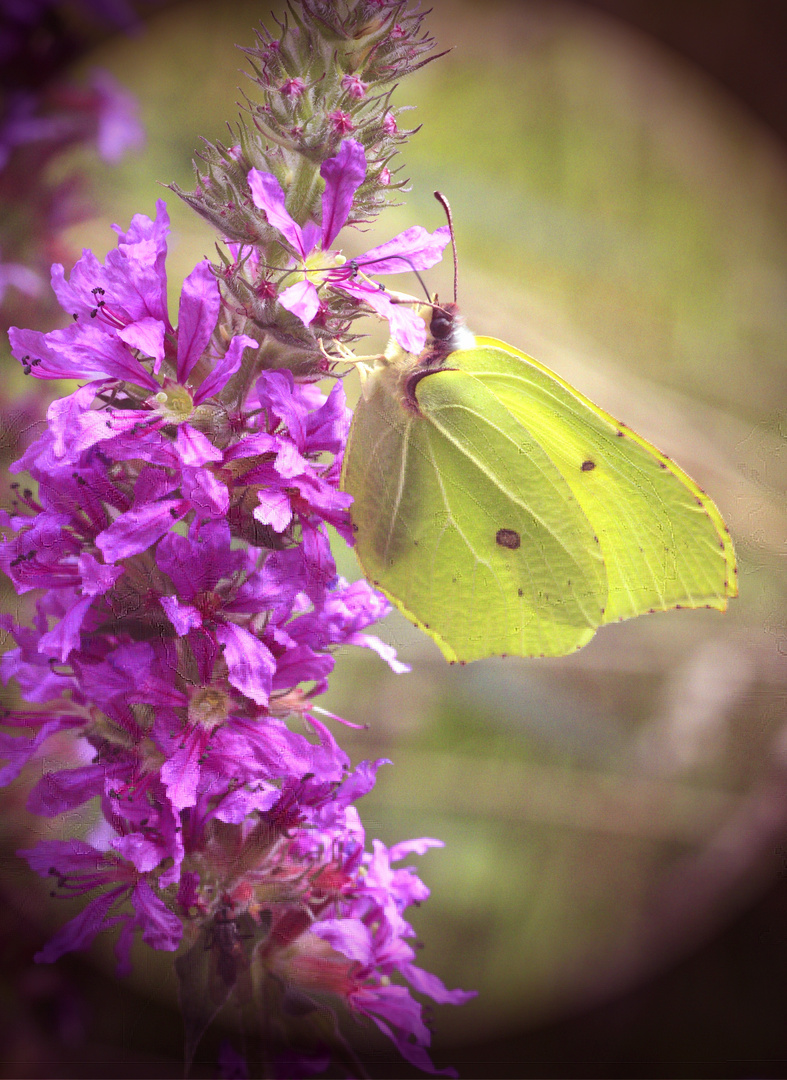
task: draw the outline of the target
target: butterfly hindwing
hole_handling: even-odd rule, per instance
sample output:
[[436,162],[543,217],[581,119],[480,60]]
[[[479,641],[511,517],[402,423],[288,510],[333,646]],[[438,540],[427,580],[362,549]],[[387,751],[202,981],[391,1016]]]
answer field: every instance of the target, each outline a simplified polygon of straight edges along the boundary
[[408,411],[382,378],[358,405],[345,461],[344,486],[355,496],[352,512],[359,558],[365,573],[408,616],[433,635],[447,657],[464,661],[497,654],[562,655],[584,645],[604,618],[606,575],[594,530],[563,477],[529,433],[480,380],[463,371],[437,370],[419,381],[416,393],[419,413]]

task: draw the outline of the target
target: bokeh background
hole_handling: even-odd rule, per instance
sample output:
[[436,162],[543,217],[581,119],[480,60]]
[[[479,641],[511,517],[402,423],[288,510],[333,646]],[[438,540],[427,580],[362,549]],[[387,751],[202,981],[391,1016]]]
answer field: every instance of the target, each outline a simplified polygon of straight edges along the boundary
[[[401,159],[412,186],[404,205],[385,214],[357,245],[370,246],[417,222],[434,229],[443,221],[431,192],[439,187],[452,202],[460,261],[460,302],[472,328],[533,354],[674,457],[714,498],[729,523],[739,556],[741,596],[727,612],[672,612],[606,628],[582,652],[558,661],[490,660],[462,668],[447,666],[435,646],[396,615],[380,627],[414,671],[398,677],[362,649],[341,655],[324,706],[369,729],[337,732],[354,759],[391,757],[361,809],[368,834],[386,841],[436,835],[447,844],[419,861],[433,897],[413,918],[423,944],[422,963],[450,985],[480,990],[473,1004],[436,1012],[435,1055],[467,1076],[783,1076],[787,1067],[784,984],[787,973],[787,715],[786,545],[787,531],[787,161],[776,65],[778,38],[769,3],[700,3],[647,4],[436,0],[428,27],[451,53],[402,84],[394,103],[415,106],[401,121],[422,126]],[[93,166],[99,212],[65,238],[102,256],[115,242],[110,228],[166,197],[174,225],[169,270],[173,301],[194,262],[213,253],[212,232],[156,180],[192,187],[191,160],[202,136],[222,140],[237,111],[244,61],[233,44],[249,44],[268,4],[186,0],[148,14],[141,34],[109,39],[82,64],[110,69],[139,98],[148,146],[109,175]],[[81,1011],[53,1061],[8,1063],[0,1076],[177,1076],[179,1038],[173,986],[160,959],[141,952],[138,972],[123,987],[114,981],[110,948],[100,947],[87,958],[68,958],[63,969],[80,988]],[[21,965],[66,913],[38,890],[31,873],[5,856],[2,886],[8,906],[24,909],[26,933],[6,942],[8,970]],[[374,1042],[377,1076],[405,1075],[403,1069]],[[449,262],[429,274],[429,288],[451,295]],[[336,544],[336,558],[345,577],[360,576],[352,554]],[[209,1043],[194,1075],[214,1076]],[[17,801],[12,828],[33,830]]]

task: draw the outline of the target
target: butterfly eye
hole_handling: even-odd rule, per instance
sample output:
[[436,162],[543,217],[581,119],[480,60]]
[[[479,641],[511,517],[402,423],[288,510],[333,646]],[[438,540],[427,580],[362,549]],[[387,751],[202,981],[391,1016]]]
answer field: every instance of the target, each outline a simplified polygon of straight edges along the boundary
[[454,322],[453,316],[449,313],[441,310],[436,310],[432,317],[430,325],[430,330],[432,337],[436,340],[445,340],[450,336]]

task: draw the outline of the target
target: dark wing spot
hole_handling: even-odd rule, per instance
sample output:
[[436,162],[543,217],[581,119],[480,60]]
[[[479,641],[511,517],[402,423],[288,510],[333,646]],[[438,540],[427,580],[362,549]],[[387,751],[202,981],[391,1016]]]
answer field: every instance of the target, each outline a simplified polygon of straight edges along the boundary
[[496,534],[496,542],[498,545],[508,549],[514,550],[519,548],[521,543],[520,534],[513,529],[500,528]]
[[618,437],[622,437],[624,436],[624,432],[622,430],[618,430],[617,429],[616,434]]
[[594,461],[589,459],[582,462],[581,467],[581,471],[590,471],[595,469],[596,465]]
[[667,464],[663,461],[659,460],[659,466],[663,469],[667,469]]
[[523,590],[520,588],[517,589],[518,596],[522,597],[523,595]]

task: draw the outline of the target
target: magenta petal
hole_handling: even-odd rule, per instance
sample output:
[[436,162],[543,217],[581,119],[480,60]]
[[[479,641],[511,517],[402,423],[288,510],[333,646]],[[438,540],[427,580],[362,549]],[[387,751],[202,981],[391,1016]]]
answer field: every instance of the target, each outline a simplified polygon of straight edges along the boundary
[[156,896],[150,886],[145,882],[140,882],[132,892],[131,901],[141,925],[143,941],[154,949],[169,951],[176,951],[183,934],[183,925],[170,909]]
[[263,524],[269,525],[277,532],[282,532],[290,524],[293,515],[289,498],[285,491],[261,488],[258,493],[259,505],[253,510],[253,517]]
[[400,964],[400,970],[402,974],[416,991],[427,995],[439,1004],[451,1004],[458,1005],[463,1004],[477,996],[477,992],[459,990],[449,991],[437,976],[409,963]]
[[41,636],[38,646],[38,651],[44,655],[54,657],[65,663],[71,652],[79,645],[81,627],[86,614],[93,602],[93,596],[88,596],[75,602],[51,630]]
[[26,859],[32,870],[42,877],[48,877],[53,867],[57,873],[67,876],[74,874],[91,876],[97,874],[103,874],[108,878],[114,868],[105,858],[103,853],[91,845],[79,840],[49,840],[38,842],[34,848],[18,850],[16,854]]
[[284,479],[291,479],[295,477],[313,473],[312,466],[300,453],[294,443],[287,441],[282,441],[274,463],[275,471]]
[[159,598],[159,602],[166,613],[178,636],[185,636],[190,630],[202,627],[202,617],[198,609],[192,605],[179,602],[175,596],[164,595]]
[[[52,455],[62,463],[76,462],[80,454],[101,441],[115,439],[121,426],[117,421],[117,414],[111,417],[109,412],[90,410],[75,416],[70,424],[62,422],[62,417],[53,425],[50,412],[50,430],[55,436],[52,447]],[[126,412],[122,418],[122,423],[132,427],[133,421]],[[100,389],[101,384],[86,384]],[[50,410],[60,402],[54,401]]]
[[96,536],[96,544],[102,552],[107,562],[111,563],[141,552],[151,546],[167,532],[177,520],[188,512],[189,504],[182,500],[167,500],[131,510],[120,516],[105,530]]
[[450,231],[448,226],[439,227],[432,235],[421,226],[414,226],[404,231],[385,243],[369,250],[357,261],[362,268],[368,268],[371,274],[384,274],[404,272],[415,269],[419,270],[431,268],[441,260],[444,249],[450,241]]
[[71,270],[69,280],[66,280],[64,265],[56,263],[51,266],[51,285],[61,307],[66,312],[87,317],[95,307],[95,297],[90,290],[103,277],[104,269],[96,256],[90,249],[84,249],[82,255]]
[[280,231],[294,249],[304,257],[310,252],[304,248],[303,235],[300,227],[285,208],[285,195],[278,180],[271,174],[252,168],[248,174],[248,181],[254,203],[259,209],[263,210],[270,225]]
[[363,147],[356,140],[348,139],[342,142],[338,153],[334,157],[323,162],[320,172],[326,183],[322,199],[322,248],[328,249],[345,223],[351,208],[354,194],[366,177],[366,159]]
[[[423,1022],[421,1005],[410,995],[408,988],[396,985],[362,988],[350,1001],[379,1024],[384,1016],[384,1025],[391,1024],[401,1032],[411,1036],[416,1040],[417,1046],[404,1039],[395,1039],[399,1050],[409,1060],[413,1060],[404,1052],[403,1045],[414,1051],[420,1046],[429,1045],[431,1036],[429,1030]],[[434,1072],[434,1068],[426,1068],[430,1072]],[[389,1029],[389,1037],[393,1037]]]
[[220,295],[217,281],[211,270],[209,260],[202,260],[183,282],[179,308],[177,365],[177,379],[183,384],[207,347],[217,321],[220,303]]
[[164,343],[165,325],[161,320],[148,316],[118,330],[118,336],[128,345],[155,360],[154,369],[157,373],[164,356]]
[[258,432],[242,438],[225,452],[224,461],[227,462],[245,457],[251,457],[261,454],[278,451],[282,441],[279,437],[263,432]]
[[247,335],[237,335],[232,339],[226,353],[222,359],[216,362],[212,370],[205,379],[193,397],[194,403],[198,405],[209,397],[213,396],[223,389],[227,382],[240,368],[245,347],[258,348],[258,342]]
[[200,777],[200,757],[205,749],[209,734],[201,728],[196,728],[184,739],[182,744],[168,759],[163,765],[160,772],[161,778],[167,789],[167,796],[177,811],[195,805],[197,799],[197,788]]
[[[33,738],[0,733],[0,760],[7,760],[7,764],[0,768],[0,787],[8,784],[18,776],[21,770],[49,737],[59,731],[78,725],[71,716],[45,722]],[[37,868],[31,861],[31,867]]]
[[[55,455],[62,458],[66,452],[66,440],[72,444],[74,425],[87,413],[95,397],[102,387],[101,382],[93,382],[81,387],[70,395],[56,399],[48,405],[47,416],[50,430],[54,437],[52,448]],[[104,420],[104,428],[106,431],[106,424]]]
[[149,316],[158,319],[168,326],[166,299],[166,258],[169,223],[165,202],[158,200],[156,221],[152,221],[144,215],[135,215],[127,233],[113,225],[118,235],[118,247],[108,253],[104,267],[91,251],[85,251],[73,268],[66,283],[62,265],[56,264],[52,267],[52,286],[63,309],[87,321],[96,307],[95,287],[103,288],[105,296],[111,298],[112,315],[124,326]]
[[78,561],[79,570],[82,581],[82,589],[84,594],[88,596],[104,595],[124,572],[122,567],[107,566],[97,561],[93,555],[88,552],[84,552],[79,556]]
[[391,847],[388,852],[388,859],[389,863],[393,863],[402,859],[413,853],[421,855],[431,848],[442,848],[445,846],[443,841],[433,838],[419,838],[408,841],[403,841],[396,844]]
[[306,437],[306,418],[303,402],[294,393],[294,381],[291,371],[285,370],[263,371],[257,383],[257,391],[261,404],[268,405],[284,424],[289,436],[299,448],[303,448]]
[[41,361],[32,368],[31,374],[41,379],[86,379],[115,378],[155,391],[160,389],[159,385],[115,334],[107,332],[102,326],[74,323],[66,327],[44,334],[38,331],[10,328],[9,335],[14,356],[21,361],[26,357]]
[[27,809],[32,813],[40,816],[51,817],[71,811],[93,798],[103,794],[107,777],[122,770],[123,765],[110,766],[96,763],[76,768],[60,770],[45,773],[33,789],[27,801]]
[[36,963],[52,963],[69,951],[87,949],[105,924],[109,911],[123,890],[113,890],[97,897],[88,904],[81,913],[64,925],[46,945],[33,957]]
[[267,811],[277,802],[281,795],[280,789],[261,781],[256,783],[254,790],[239,788],[228,793],[221,801],[215,812],[215,817],[219,820],[229,824],[241,824],[248,815],[255,811]]
[[114,951],[117,962],[115,971],[118,978],[128,978],[132,972],[131,952],[134,940],[135,923],[129,916],[125,916],[120,919],[120,931],[114,947]]
[[229,505],[229,493],[226,485],[207,469],[199,468],[184,468],[182,476],[182,490],[184,495],[190,502],[193,508],[212,518],[220,518],[226,515]]
[[423,319],[404,304],[393,304],[389,296],[381,290],[372,288],[365,284],[343,281],[334,283],[334,286],[365,302],[389,322],[392,337],[406,352],[418,355],[423,350],[426,340],[426,327]]
[[312,932],[321,939],[330,944],[332,948],[353,960],[359,962],[364,966],[373,963],[374,959],[373,945],[369,929],[358,919],[348,918],[326,918],[320,920],[312,926]]
[[231,684],[256,703],[265,706],[268,701],[276,665],[275,659],[268,648],[248,631],[233,624],[226,624],[217,628],[216,637],[224,647],[224,656],[229,672],[228,677]]
[[302,280],[287,288],[279,294],[278,301],[281,305],[294,314],[306,325],[310,325],[317,314],[320,304],[319,297],[315,286],[310,281]]
[[321,226],[314,221],[310,220],[305,222],[302,231],[303,248],[308,254],[316,248],[320,241],[321,235]]
[[361,633],[353,633],[345,639],[347,644],[368,648],[377,653],[379,657],[389,664],[392,671],[397,674],[409,673],[411,669],[410,665],[397,659],[397,653],[395,648],[389,644],[383,642],[378,636]]
[[183,424],[178,427],[176,439],[176,446],[178,455],[183,465],[191,467],[200,466],[210,462],[215,462],[222,459],[222,452],[202,432],[188,424]]
[[158,846],[152,841],[148,839],[141,833],[131,833],[113,841],[111,847],[126,860],[132,864],[137,871],[142,873],[151,871],[157,867],[161,861],[161,852]]
[[[156,217],[154,221],[142,214],[134,214],[127,233],[116,225],[111,226],[118,236],[118,247],[108,253],[100,283],[124,308],[131,323],[146,315],[151,315],[168,324],[166,262],[168,233],[170,224],[165,202],[159,198],[156,203]],[[82,282],[88,294],[96,282],[83,273]],[[74,282],[74,271],[70,279]]]

